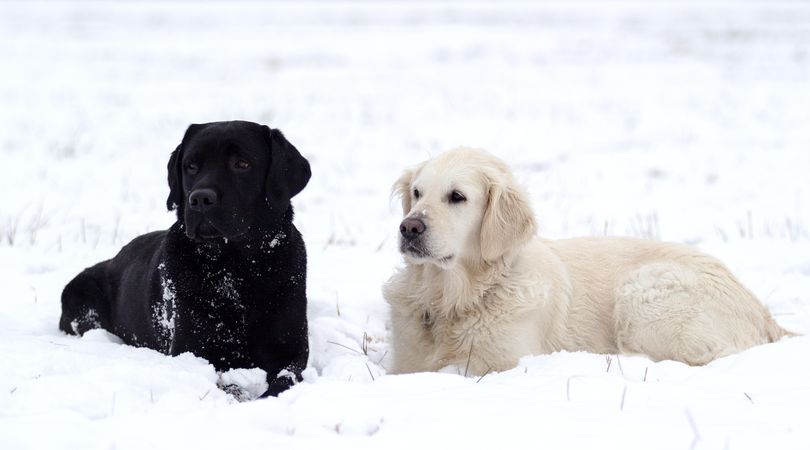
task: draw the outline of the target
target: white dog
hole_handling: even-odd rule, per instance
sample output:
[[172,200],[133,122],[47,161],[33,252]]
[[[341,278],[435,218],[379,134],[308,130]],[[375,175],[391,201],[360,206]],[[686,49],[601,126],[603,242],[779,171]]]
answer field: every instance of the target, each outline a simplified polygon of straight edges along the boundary
[[406,265],[383,286],[384,295],[391,308],[394,373],[433,371],[455,363],[473,375],[513,368],[521,356],[561,351],[644,354],[656,360],[672,359],[696,366],[759,344],[773,342],[791,333],[778,326],[766,308],[719,261],[688,246],[636,239],[601,237],[549,241],[535,237],[535,221],[528,197],[514,179],[506,164],[486,152],[458,148],[407,170],[394,185],[394,192],[401,196],[405,219],[400,226],[401,249]]

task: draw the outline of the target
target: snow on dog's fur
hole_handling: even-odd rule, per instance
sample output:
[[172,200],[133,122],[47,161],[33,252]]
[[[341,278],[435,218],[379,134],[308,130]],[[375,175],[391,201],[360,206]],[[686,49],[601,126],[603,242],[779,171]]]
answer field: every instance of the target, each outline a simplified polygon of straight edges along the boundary
[[472,375],[513,368],[521,356],[550,353],[558,350],[645,354],[656,360],[670,359],[696,365],[792,334],[781,328],[754,295],[740,283],[720,261],[685,245],[626,238],[599,237],[549,241],[535,237],[536,224],[527,193],[517,184],[507,165],[486,152],[462,148],[450,151],[405,171],[394,186],[394,193],[401,197],[405,219],[400,228],[405,268],[398,270],[384,286],[384,296],[390,305],[394,356],[393,373],[432,371],[456,363]]

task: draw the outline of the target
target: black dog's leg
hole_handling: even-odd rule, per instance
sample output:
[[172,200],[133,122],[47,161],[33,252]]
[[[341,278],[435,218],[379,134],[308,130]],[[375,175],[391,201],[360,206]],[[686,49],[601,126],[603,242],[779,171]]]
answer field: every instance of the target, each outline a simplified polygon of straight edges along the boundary
[[308,348],[304,348],[300,350],[299,357],[286,366],[283,371],[277,371],[274,373],[267,372],[268,389],[261,396],[262,399],[270,396],[277,396],[294,385],[302,380],[302,372],[306,366],[308,357]]
[[105,288],[106,268],[108,261],[104,261],[84,270],[72,280],[63,290],[61,299],[62,307],[62,314],[60,319],[59,328],[68,334],[81,335],[90,329],[101,328],[107,323],[109,302]]
[[276,396],[302,380],[302,371],[306,368],[309,352],[308,332],[306,318],[306,299],[302,285],[292,295],[284,296],[288,302],[285,308],[277,308],[272,313],[272,317],[258,322],[252,329],[252,335],[249,339],[252,344],[251,352],[258,366],[267,372],[268,390],[260,397]]

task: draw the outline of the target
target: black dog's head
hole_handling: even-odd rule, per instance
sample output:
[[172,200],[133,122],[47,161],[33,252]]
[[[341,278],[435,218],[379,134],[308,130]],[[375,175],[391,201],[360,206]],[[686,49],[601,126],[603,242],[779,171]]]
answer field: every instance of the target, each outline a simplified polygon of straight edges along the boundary
[[275,222],[290,209],[290,199],[302,190],[308,182],[311,174],[309,163],[283,135],[279,130],[251,122],[233,121],[190,125],[181,143],[172,154],[168,166],[168,182],[171,190],[166,203],[169,210],[177,209],[178,220],[182,221],[188,237],[199,241],[216,239],[241,240],[261,231],[269,224]]

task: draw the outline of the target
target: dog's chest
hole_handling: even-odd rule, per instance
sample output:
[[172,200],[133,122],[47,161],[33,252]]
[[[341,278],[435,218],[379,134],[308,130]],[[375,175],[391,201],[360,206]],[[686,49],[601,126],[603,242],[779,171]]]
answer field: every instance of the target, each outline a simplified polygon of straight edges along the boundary
[[419,323],[423,334],[445,358],[452,359],[450,354],[459,351],[466,357],[471,342],[491,339],[504,324],[513,320],[515,315],[523,312],[520,308],[512,307],[502,297],[499,289],[493,287],[487,290],[469,291],[462,298],[452,297],[443,291],[423,292],[424,296],[413,304],[419,306],[413,309],[412,323]]
[[158,339],[160,350],[166,353],[170,353],[171,349],[171,344],[174,339],[176,324],[177,290],[177,286],[173,277],[168,274],[166,264],[162,262],[158,265],[158,269],[160,288],[160,295],[157,301],[151,305],[151,316]]
[[244,357],[247,331],[248,315],[246,281],[227,268],[212,269],[204,268],[198,271],[184,270],[170,270],[162,263],[159,268],[161,294],[152,309],[153,322],[163,350],[170,354],[178,336],[194,336],[193,340],[199,343],[201,350],[210,350],[217,349],[217,353],[231,353],[226,359],[239,359]]
[[448,299],[440,294],[433,294],[417,303],[421,305],[413,311],[413,323],[419,323],[422,334],[440,347],[454,348],[469,340],[470,336],[476,334],[481,326],[485,308],[481,303],[481,298],[477,298],[475,301],[451,302],[455,304],[465,304],[465,309],[448,307]]

